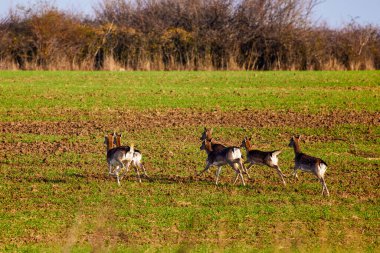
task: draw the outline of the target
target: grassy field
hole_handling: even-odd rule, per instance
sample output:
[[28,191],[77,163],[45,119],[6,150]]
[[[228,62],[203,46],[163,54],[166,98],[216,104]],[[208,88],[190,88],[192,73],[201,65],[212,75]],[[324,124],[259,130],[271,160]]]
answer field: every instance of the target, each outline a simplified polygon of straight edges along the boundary
[[[1,71],[0,79],[0,251],[65,252],[186,251],[211,252],[298,251],[302,252],[351,251],[379,252],[380,248],[380,71],[358,72],[14,72]],[[244,136],[252,136],[255,148],[266,150],[282,149],[280,165],[284,174],[290,175],[294,153],[287,145],[292,134],[302,134],[304,141],[300,144],[303,151],[322,158],[328,165],[326,181],[331,197],[322,197],[320,184],[312,175],[300,172],[298,181],[290,177],[286,178],[287,186],[283,187],[276,173],[272,168],[254,166],[250,173],[256,180],[246,180],[248,186],[232,185],[233,171],[225,166],[222,172],[220,185],[215,186],[215,169],[200,177],[194,175],[203,168],[206,154],[200,151],[200,136],[204,126],[213,127],[215,139],[230,145],[240,145]],[[134,143],[143,153],[143,159],[150,178],[138,183],[134,172],[130,172],[118,188],[114,178],[108,176],[105,156],[104,135],[113,131],[123,132],[123,144]]]

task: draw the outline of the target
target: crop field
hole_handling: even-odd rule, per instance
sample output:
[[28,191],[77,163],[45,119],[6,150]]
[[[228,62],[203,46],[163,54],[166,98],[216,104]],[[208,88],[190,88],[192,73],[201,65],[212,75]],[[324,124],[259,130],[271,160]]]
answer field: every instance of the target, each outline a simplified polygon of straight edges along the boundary
[[[380,71],[334,72],[60,72],[26,72],[1,71],[0,79],[0,252],[199,252],[324,252],[329,251],[380,252]],[[254,148],[262,150],[283,150],[278,159],[288,185],[283,186],[274,168],[255,165],[250,171],[251,179],[245,177],[246,187],[239,183],[233,185],[234,174],[231,168],[223,167],[219,185],[215,185],[215,168],[200,176],[195,175],[205,167],[206,153],[200,149],[200,138],[205,126],[214,128],[213,137],[222,143],[239,146],[245,136],[252,137]],[[143,160],[149,176],[139,184],[134,171],[130,170],[118,186],[114,177],[109,176],[105,153],[104,136],[114,131],[123,133],[122,145],[132,144],[143,153]],[[329,165],[325,177],[331,197],[321,196],[321,183],[310,173],[298,172],[299,180],[291,177],[294,153],[288,145],[291,135],[302,134],[301,150],[308,154],[322,158]]]

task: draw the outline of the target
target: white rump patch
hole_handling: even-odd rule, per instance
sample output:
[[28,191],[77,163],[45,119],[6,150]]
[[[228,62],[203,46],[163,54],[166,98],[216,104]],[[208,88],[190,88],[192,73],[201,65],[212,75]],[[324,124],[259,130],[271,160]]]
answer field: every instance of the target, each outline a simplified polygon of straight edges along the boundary
[[271,157],[271,161],[274,165],[278,165],[278,159],[277,155],[272,155]]
[[133,155],[133,162],[138,163],[140,162],[142,158],[142,154],[137,152],[134,152]]
[[239,148],[233,148],[232,154],[232,158],[235,160],[236,159],[241,159],[242,157],[242,156],[241,152]]
[[325,173],[327,169],[327,167],[324,163],[320,163],[319,168],[320,175],[323,176]]
[[132,152],[130,151],[126,153],[124,159],[122,160],[126,160],[131,161],[133,158],[133,154],[134,154],[133,150]]

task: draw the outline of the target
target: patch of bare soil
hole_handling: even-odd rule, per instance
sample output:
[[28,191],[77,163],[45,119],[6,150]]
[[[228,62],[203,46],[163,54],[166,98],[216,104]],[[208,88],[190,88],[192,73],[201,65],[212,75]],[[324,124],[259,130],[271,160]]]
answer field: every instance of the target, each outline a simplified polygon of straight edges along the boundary
[[[54,122],[47,121],[17,122],[0,122],[0,133],[23,134],[27,133],[36,134],[68,136],[88,136],[93,135],[98,136],[115,129],[115,126],[124,131],[133,131],[143,129],[152,129],[153,132],[162,128],[194,126],[232,126],[245,128],[258,127],[325,127],[329,128],[339,124],[354,124],[379,125],[380,121],[380,113],[336,111],[314,114],[286,111],[275,112],[271,111],[250,111],[228,112],[217,111],[209,112],[205,112],[194,110],[188,110],[172,109],[174,110],[162,111],[152,110],[147,112],[117,111],[109,112],[106,114],[98,114],[94,113],[89,116],[90,120],[86,121],[76,121],[70,122],[66,121]],[[0,140],[0,153],[7,154],[45,154],[58,155],[69,151],[79,153],[100,153],[99,146],[87,141],[83,142],[71,142],[64,138],[62,140],[54,142],[35,142],[31,143],[16,141],[10,145],[8,142]],[[62,110],[56,114],[65,114],[69,113],[66,118],[78,118],[78,112],[75,112]],[[309,142],[313,136],[305,136]],[[317,138],[325,138],[320,136]],[[72,114],[73,117],[68,116]]]
[[91,143],[85,142],[78,143],[68,142],[63,140],[58,142],[38,142],[28,143],[18,142],[11,144],[4,142],[0,142],[0,148],[5,154],[9,153],[28,154],[37,154],[35,153],[50,155],[56,155],[61,154],[65,152],[70,152],[74,151],[78,153],[99,152],[96,145],[91,145]]
[[[340,124],[353,124],[380,125],[380,112],[369,112],[343,111],[323,112],[316,114],[288,111],[256,111],[248,110],[236,112],[224,112],[220,111],[204,112],[198,110],[176,109],[161,111],[153,110],[144,112],[124,111],[116,111],[90,115],[90,120],[86,121],[75,121],[71,122],[67,121],[51,122],[40,121],[24,122],[0,122],[0,132],[5,133],[25,133],[55,135],[70,135],[87,136],[93,133],[106,132],[117,127],[130,131],[137,129],[164,128],[182,126],[231,126],[247,128],[252,127],[284,127],[288,126],[303,127],[333,127]],[[66,111],[58,112],[55,114],[66,113]],[[67,114],[66,118],[71,118]]]

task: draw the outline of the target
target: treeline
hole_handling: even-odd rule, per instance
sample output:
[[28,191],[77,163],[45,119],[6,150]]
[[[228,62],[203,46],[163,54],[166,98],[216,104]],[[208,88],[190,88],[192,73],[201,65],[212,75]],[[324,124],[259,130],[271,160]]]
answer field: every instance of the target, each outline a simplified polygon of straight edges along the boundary
[[95,15],[90,18],[62,11],[45,4],[10,12],[0,23],[0,69],[21,69],[118,70],[122,69],[131,70],[241,70],[343,70],[380,69],[380,29],[371,25],[362,26],[353,21],[340,29],[331,29],[325,26],[314,26],[311,21],[311,14],[318,0],[138,0],[134,1],[120,0],[103,0],[95,9]]

